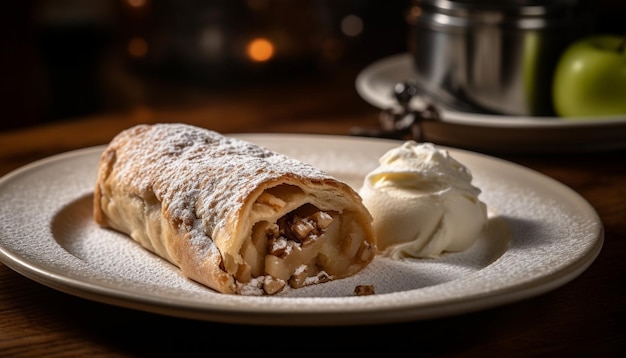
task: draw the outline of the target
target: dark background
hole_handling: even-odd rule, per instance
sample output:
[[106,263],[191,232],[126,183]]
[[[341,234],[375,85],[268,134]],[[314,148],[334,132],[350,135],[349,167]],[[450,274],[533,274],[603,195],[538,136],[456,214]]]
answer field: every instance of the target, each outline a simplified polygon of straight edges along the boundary
[[[0,11],[2,31],[2,55],[0,59],[1,96],[0,103],[2,110],[0,130],[8,130],[48,122],[107,112],[128,110],[138,106],[176,105],[183,98],[219,90],[226,87],[261,85],[269,81],[275,82],[307,76],[332,76],[348,67],[357,70],[378,59],[393,54],[407,51],[407,13],[413,2],[406,0],[381,1],[331,0],[318,1],[254,0],[239,1],[159,0],[28,0],[4,2]],[[618,0],[591,1],[597,12],[596,32],[626,33],[626,2]],[[256,36],[270,36],[280,39],[282,46],[271,62],[259,64],[250,62],[241,51],[246,41]],[[362,20],[362,30],[355,36],[341,31],[341,21],[349,15],[356,15]],[[145,55],[133,56],[127,47],[134,37],[144,39],[149,47]]]

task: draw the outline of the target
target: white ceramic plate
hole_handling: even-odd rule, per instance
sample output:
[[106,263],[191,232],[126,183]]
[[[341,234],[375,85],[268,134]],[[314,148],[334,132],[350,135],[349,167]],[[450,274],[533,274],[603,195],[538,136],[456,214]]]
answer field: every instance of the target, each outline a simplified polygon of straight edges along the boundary
[[[626,116],[598,118],[584,118],[569,120],[552,117],[529,117],[507,116],[460,112],[440,107],[442,119],[439,123],[426,123],[424,129],[425,139],[436,143],[479,150],[517,153],[540,152],[576,152],[621,149],[626,148]],[[381,109],[397,105],[391,93],[396,83],[415,79],[411,55],[406,53],[384,58],[368,66],[360,72],[356,79],[356,89],[360,96],[369,103]],[[416,108],[423,108],[424,102],[423,98],[415,97],[411,104]]]
[[[569,188],[547,177],[523,167],[491,157],[450,148],[450,153],[473,172],[476,185],[482,189],[481,198],[489,206],[490,218],[487,230],[472,247],[461,253],[446,254],[437,259],[398,262],[377,258],[362,272],[351,278],[284,292],[276,296],[249,297],[218,294],[181,276],[176,268],[142,249],[125,236],[97,227],[92,220],[91,200],[99,156],[104,147],[92,147],[55,156],[33,163],[4,176],[0,181],[0,260],[16,271],[40,283],[71,294],[101,302],[168,315],[221,322],[275,325],[334,325],[391,322],[432,318],[479,310],[520,300],[549,291],[574,279],[592,263],[602,248],[603,228],[595,211],[587,202]],[[332,136],[265,134],[236,135],[313,164],[358,188],[365,174],[376,166],[379,156],[401,142],[388,140]],[[353,296],[353,289],[357,284],[373,284],[377,294],[367,296]]]

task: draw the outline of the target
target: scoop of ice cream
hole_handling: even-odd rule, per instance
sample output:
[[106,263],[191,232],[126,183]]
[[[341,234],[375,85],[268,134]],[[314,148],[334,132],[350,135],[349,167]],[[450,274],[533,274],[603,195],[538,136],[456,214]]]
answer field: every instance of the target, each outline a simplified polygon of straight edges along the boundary
[[379,159],[380,166],[367,175],[359,192],[366,206],[372,215],[379,248],[383,255],[393,258],[412,257],[421,258],[438,256],[445,251],[463,251],[474,243],[487,221],[487,208],[485,203],[478,199],[481,190],[472,184],[472,174],[465,166],[450,156],[448,151],[436,148],[432,143],[418,143],[414,141],[407,141],[402,145],[390,150]]

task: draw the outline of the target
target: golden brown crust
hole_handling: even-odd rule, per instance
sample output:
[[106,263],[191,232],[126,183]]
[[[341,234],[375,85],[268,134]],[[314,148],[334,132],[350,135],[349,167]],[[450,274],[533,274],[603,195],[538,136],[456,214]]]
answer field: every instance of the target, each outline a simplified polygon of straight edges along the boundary
[[[220,292],[226,293],[259,294],[262,287],[267,295],[290,281],[299,287],[304,276],[317,277],[321,271],[331,271],[331,279],[345,277],[356,273],[371,261],[376,250],[371,225],[371,217],[357,193],[344,183],[311,166],[249,143],[196,127],[178,124],[137,125],[117,135],[102,154],[94,194],[94,220],[100,225],[124,232],[143,246],[181,268],[183,274]],[[268,246],[277,242],[288,244],[298,252],[285,259],[267,256]],[[261,266],[273,264],[278,275],[286,269],[285,277],[278,279],[267,272],[253,275]],[[280,231],[260,232],[259,226],[267,230],[287,221],[288,216],[290,226],[281,224]],[[322,219],[318,212],[331,213],[330,219]],[[251,243],[253,230],[257,230],[255,245]],[[305,234],[297,227],[309,227]],[[336,226],[327,228],[331,220]]]

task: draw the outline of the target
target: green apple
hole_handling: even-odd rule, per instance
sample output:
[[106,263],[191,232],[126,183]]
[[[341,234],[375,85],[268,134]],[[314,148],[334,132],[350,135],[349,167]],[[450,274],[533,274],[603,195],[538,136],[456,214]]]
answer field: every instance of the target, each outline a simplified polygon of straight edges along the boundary
[[576,41],[569,46],[560,57],[555,70],[552,89],[553,104],[556,114],[561,117],[596,117],[616,115],[626,115],[626,37],[607,34],[599,34],[585,37]]

